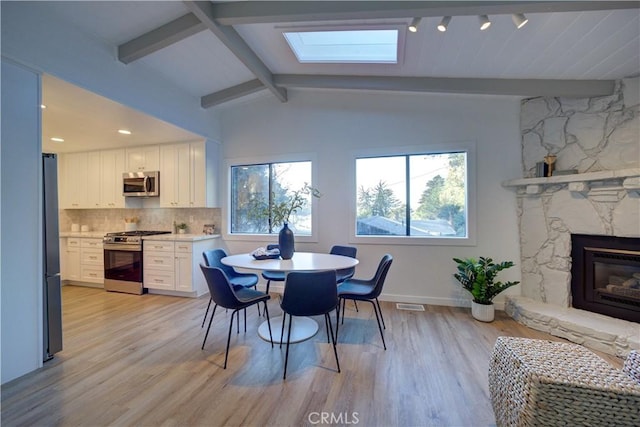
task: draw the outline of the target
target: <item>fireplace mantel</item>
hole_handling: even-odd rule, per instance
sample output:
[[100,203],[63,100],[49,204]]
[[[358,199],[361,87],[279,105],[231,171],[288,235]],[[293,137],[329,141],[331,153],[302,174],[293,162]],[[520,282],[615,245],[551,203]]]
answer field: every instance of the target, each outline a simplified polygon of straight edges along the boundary
[[603,171],[547,177],[533,178],[524,178],[509,180],[502,183],[503,187],[521,189],[527,194],[531,195],[540,194],[546,186],[562,184],[568,184],[569,191],[583,193],[589,191],[589,183],[594,182],[602,182],[618,180],[622,182],[622,188],[628,191],[640,192],[640,168],[631,168],[627,169]]

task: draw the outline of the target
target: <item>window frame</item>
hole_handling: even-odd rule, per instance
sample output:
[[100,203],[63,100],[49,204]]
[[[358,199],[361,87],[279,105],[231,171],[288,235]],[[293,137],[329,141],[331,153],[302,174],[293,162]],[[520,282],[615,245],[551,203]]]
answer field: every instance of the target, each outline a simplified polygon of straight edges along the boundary
[[[476,170],[476,141],[457,141],[448,143],[413,146],[385,147],[359,150],[355,150],[350,153],[350,175],[349,180],[350,186],[349,243],[354,244],[418,245],[431,246],[475,246],[477,233],[476,186],[477,181]],[[357,202],[358,198],[356,180],[356,160],[361,158],[405,156],[425,154],[437,154],[466,151],[467,160],[467,237],[461,237],[398,236],[357,236]]]
[[[237,241],[277,243],[278,239],[278,233],[258,233],[254,234],[248,233],[244,233],[240,234],[231,232],[231,183],[232,179],[231,168],[235,166],[276,163],[311,162],[311,186],[314,186],[317,181],[317,155],[314,153],[299,153],[293,154],[267,156],[262,156],[235,158],[226,159],[224,163],[225,170],[223,186],[222,219],[222,233],[224,240]],[[311,226],[311,235],[296,235],[296,242],[318,242],[318,229],[317,198],[311,197],[311,213],[312,217]]]

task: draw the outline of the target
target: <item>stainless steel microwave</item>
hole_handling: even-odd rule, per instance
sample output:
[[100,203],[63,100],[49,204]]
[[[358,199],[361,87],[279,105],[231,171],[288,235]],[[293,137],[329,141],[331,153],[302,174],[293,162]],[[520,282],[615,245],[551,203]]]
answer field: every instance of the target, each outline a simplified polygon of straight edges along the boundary
[[147,172],[127,172],[123,173],[123,196],[128,197],[154,197],[159,196],[159,171],[151,171]]

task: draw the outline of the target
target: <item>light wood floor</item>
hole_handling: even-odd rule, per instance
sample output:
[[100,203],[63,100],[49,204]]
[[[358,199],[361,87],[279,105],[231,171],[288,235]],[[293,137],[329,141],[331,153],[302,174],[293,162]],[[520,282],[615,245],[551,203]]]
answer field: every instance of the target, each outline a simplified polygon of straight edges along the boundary
[[[64,350],[41,369],[4,385],[2,389],[1,421],[4,426],[90,426],[117,425],[164,426],[275,425],[280,426],[319,425],[324,412],[324,425],[401,426],[483,426],[495,424],[488,394],[487,375],[489,356],[496,337],[503,335],[560,340],[515,323],[502,312],[497,312],[497,321],[488,324],[472,320],[468,309],[430,306],[424,312],[398,311],[392,303],[382,302],[386,323],[387,352],[383,349],[370,304],[359,303],[359,314],[348,303],[345,322],[340,331],[338,350],[342,372],[336,373],[333,351],[326,341],[323,318],[319,316],[320,331],[314,338],[291,346],[287,380],[282,380],[284,349],[274,348],[257,336],[257,328],[264,318],[258,316],[255,306],[248,309],[247,332],[232,333],[228,369],[222,370],[229,314],[218,309],[206,347],[200,350],[204,332],[200,325],[209,298],[187,299],[155,295],[137,296],[105,292],[98,289],[67,286],[63,288],[64,328]],[[269,305],[272,318],[280,313],[275,295]],[[621,366],[621,360],[604,356],[615,365]]]

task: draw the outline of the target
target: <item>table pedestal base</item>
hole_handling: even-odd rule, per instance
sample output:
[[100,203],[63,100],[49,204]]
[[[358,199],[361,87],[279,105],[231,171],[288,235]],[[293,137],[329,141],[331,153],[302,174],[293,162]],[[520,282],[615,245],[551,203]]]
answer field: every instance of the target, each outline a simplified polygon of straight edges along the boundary
[[[297,343],[312,338],[317,332],[319,328],[318,324],[314,319],[307,317],[298,317],[294,316],[291,331],[290,343]],[[280,334],[282,330],[283,315],[270,319],[272,334],[274,343],[280,343]],[[269,341],[269,331],[267,322],[265,321],[258,327],[258,335],[266,341]],[[284,333],[282,339],[282,343],[286,343],[288,328],[288,321],[285,325]]]

